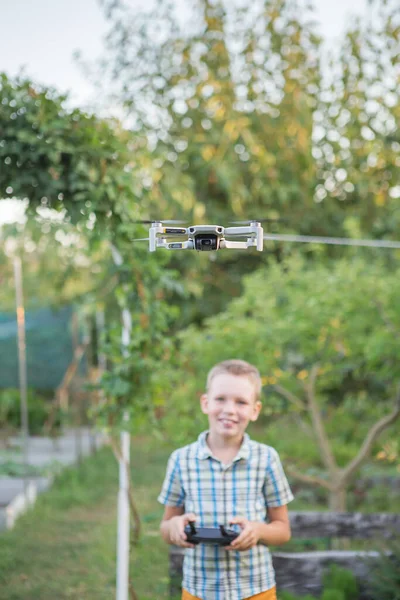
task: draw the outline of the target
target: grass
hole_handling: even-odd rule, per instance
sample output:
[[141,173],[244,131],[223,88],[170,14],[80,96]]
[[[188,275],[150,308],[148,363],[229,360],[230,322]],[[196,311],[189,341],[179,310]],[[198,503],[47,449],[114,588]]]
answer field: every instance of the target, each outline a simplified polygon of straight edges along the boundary
[[[116,548],[116,513],[118,478],[118,466],[109,448],[104,448],[95,455],[84,461],[80,468],[69,468],[58,476],[52,488],[39,498],[34,508],[18,520],[14,529],[0,534],[0,600],[102,600],[115,598]],[[168,549],[159,536],[158,529],[163,509],[156,500],[164,473],[166,462],[170,449],[151,447],[145,440],[133,440],[133,454],[132,469],[137,505],[142,518],[142,537],[138,546],[133,548],[130,554],[130,573],[136,591],[140,600],[151,600],[168,598]]]

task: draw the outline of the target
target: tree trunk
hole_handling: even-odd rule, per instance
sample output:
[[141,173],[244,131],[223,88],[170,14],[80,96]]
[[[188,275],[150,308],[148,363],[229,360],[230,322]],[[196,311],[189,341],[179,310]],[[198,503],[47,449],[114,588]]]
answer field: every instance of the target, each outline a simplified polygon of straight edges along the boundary
[[334,512],[346,512],[347,504],[347,491],[344,483],[343,485],[339,485],[332,490],[329,495],[329,509]]

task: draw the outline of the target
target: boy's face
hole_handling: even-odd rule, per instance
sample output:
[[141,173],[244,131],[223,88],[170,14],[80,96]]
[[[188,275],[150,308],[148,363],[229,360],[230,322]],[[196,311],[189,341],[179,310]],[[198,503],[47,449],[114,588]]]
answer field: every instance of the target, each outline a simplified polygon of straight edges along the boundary
[[222,373],[217,375],[212,379],[209,391],[201,396],[201,406],[203,413],[208,415],[210,430],[212,433],[227,439],[236,439],[241,440],[244,433],[250,421],[256,421],[261,408],[261,402],[255,400],[255,392],[253,383],[245,376],[239,376],[226,373]]

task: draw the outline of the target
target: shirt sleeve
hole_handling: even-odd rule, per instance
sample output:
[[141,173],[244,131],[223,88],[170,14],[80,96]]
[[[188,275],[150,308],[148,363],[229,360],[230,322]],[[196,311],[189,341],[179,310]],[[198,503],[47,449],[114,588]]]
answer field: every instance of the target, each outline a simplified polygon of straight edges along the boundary
[[269,447],[269,454],[267,460],[266,475],[263,490],[265,498],[266,507],[277,507],[285,505],[292,501],[294,497],[285,474],[277,451],[273,448]]
[[171,455],[168,461],[166,474],[158,500],[162,504],[168,506],[184,506],[185,492],[182,485],[180,469],[179,450],[175,450]]

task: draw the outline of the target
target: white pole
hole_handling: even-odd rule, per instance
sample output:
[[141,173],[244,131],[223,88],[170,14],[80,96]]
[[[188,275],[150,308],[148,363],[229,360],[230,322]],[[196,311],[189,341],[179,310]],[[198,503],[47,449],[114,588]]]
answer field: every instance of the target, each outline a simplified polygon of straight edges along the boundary
[[[121,445],[121,457],[119,461],[119,481],[118,504],[117,566],[116,600],[128,600],[129,582],[129,555],[130,513],[128,491],[128,472],[130,461],[130,434],[126,431],[122,431],[120,435]],[[127,353],[127,347],[130,341],[131,330],[132,326],[131,316],[129,310],[125,308],[122,312],[122,351],[125,356]],[[111,248],[114,261],[117,266],[121,265],[123,261],[122,256],[112,244]],[[125,412],[124,417],[124,421],[128,421],[128,416]]]
[[25,491],[27,486],[27,475],[28,455],[29,433],[27,397],[27,377],[26,354],[25,327],[25,315],[23,298],[22,271],[21,260],[18,256],[13,258],[16,298],[17,329],[18,351],[18,361],[19,377],[20,397],[21,429],[23,445],[24,479],[24,485]]
[[117,581],[116,600],[128,600],[129,580],[129,537],[130,515],[128,496],[128,488],[129,484],[128,480],[127,465],[129,465],[130,443],[130,436],[128,432],[124,431],[120,434],[121,446],[121,458],[119,464],[119,478],[118,507],[118,527],[117,550]]

